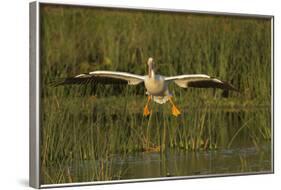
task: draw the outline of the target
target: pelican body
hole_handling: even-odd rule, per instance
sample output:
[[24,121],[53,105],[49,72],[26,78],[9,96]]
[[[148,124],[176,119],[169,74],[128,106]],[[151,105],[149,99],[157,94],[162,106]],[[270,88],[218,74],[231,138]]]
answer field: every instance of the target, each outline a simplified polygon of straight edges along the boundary
[[161,75],[156,75],[153,68],[153,60],[154,59],[150,58],[148,60],[148,76],[147,74],[144,78],[144,84],[147,91],[146,94],[153,98],[154,101],[160,104],[166,103],[167,99],[168,100],[167,98],[170,94],[168,90],[168,85],[165,81],[165,77]]
[[87,84],[90,82],[94,85],[97,83],[110,84],[119,83],[117,84],[138,85],[144,83],[148,97],[147,103],[145,105],[143,114],[146,116],[150,115],[151,111],[148,108],[149,102],[152,100],[157,103],[162,104],[166,103],[168,100],[172,106],[172,115],[176,116],[180,115],[180,111],[175,105],[172,100],[172,94],[169,93],[168,86],[169,82],[173,81],[177,85],[182,88],[194,87],[197,88],[218,88],[226,90],[230,90],[239,91],[228,83],[204,74],[190,74],[167,77],[157,74],[155,74],[154,67],[154,63],[153,58],[149,58],[147,62],[148,68],[148,75],[143,76],[124,72],[110,71],[95,71],[78,75],[73,77],[69,77],[64,79],[60,81],[55,81],[54,86],[70,84]]
[[149,95],[158,96],[162,96],[168,91],[167,84],[165,82],[165,78],[163,76],[159,75],[154,75],[156,76],[148,77],[150,76],[145,76],[144,81],[145,87]]

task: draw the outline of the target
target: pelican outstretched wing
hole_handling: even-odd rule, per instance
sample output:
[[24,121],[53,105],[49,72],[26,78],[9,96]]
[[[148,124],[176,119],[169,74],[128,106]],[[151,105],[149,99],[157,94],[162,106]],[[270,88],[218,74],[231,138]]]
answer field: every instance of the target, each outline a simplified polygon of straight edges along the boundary
[[137,85],[143,82],[144,80],[144,76],[128,73],[124,72],[106,71],[94,71],[92,72],[86,73],[77,75],[77,76],[65,78],[55,81],[51,84],[54,86],[64,85],[71,84],[80,84],[80,85],[92,83],[90,84],[100,84],[98,83],[105,84],[122,84],[133,85]]
[[210,77],[210,76],[203,74],[193,74],[189,75],[180,75],[176,76],[168,77],[165,78],[165,81],[174,81],[179,87],[186,88],[190,87],[201,88],[218,88],[226,90],[231,90],[238,91],[234,86],[225,81],[222,81],[218,79]]

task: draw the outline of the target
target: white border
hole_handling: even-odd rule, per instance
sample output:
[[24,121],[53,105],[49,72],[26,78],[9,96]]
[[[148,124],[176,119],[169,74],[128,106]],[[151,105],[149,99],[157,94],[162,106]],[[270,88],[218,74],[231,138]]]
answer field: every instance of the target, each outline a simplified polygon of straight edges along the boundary
[[30,124],[29,133],[30,137],[29,154],[30,158],[29,159],[29,176],[30,180],[29,183],[31,187],[40,188],[40,96],[40,54],[39,50],[40,45],[39,26],[39,2],[34,2],[30,4],[30,16],[36,15],[34,18],[30,18],[30,48],[30,74],[29,72],[30,78],[30,97],[29,101],[30,105],[30,121],[29,119]]

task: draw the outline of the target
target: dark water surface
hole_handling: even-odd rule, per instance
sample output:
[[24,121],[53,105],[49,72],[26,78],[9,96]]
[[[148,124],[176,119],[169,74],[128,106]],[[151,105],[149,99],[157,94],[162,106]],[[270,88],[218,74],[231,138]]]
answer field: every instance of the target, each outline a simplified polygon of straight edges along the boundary
[[[244,147],[218,150],[200,151],[194,151],[176,150],[168,149],[164,152],[153,152],[131,153],[122,158],[116,155],[112,160],[110,164],[112,169],[116,171],[112,173],[117,173],[120,171],[121,176],[116,177],[116,179],[128,179],[151,178],[163,177],[184,176],[188,176],[214,174],[231,174],[247,172],[270,172],[272,167],[271,158],[271,143],[265,143],[258,148],[253,146],[248,146]],[[82,163],[81,162],[78,170],[83,171],[86,173],[91,172],[91,161],[86,161]]]
[[114,161],[114,165],[122,164],[127,168],[127,172],[123,175],[121,179],[144,178],[148,178],[170,176],[186,176],[210,174],[222,174],[246,172],[250,172],[271,171],[271,148],[270,144],[265,144],[258,149],[255,147],[249,147],[228,149],[207,151],[198,151],[194,152],[190,151],[178,151],[168,150],[163,153],[137,153],[129,155],[124,159]]

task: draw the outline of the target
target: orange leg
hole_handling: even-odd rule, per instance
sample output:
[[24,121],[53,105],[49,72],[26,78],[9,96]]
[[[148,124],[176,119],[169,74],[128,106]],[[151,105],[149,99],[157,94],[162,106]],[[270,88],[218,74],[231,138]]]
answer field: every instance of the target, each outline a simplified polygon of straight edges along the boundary
[[148,105],[151,99],[151,97],[149,94],[147,102],[144,108],[143,115],[146,116],[150,115],[150,112],[148,108]]
[[177,108],[173,102],[171,97],[169,97],[169,100],[172,105],[172,114],[177,117],[177,116],[181,114],[181,113],[178,108]]

